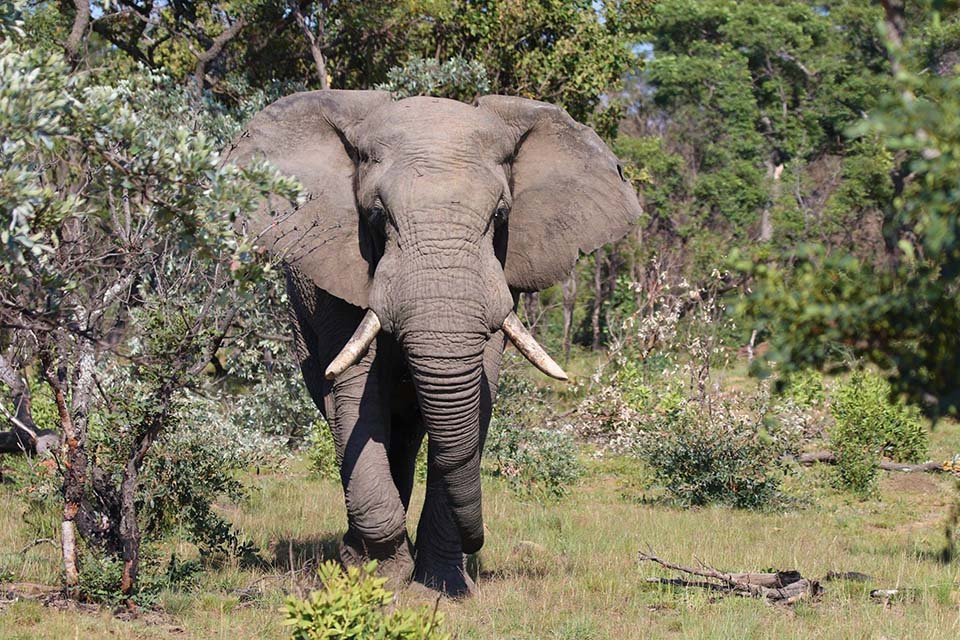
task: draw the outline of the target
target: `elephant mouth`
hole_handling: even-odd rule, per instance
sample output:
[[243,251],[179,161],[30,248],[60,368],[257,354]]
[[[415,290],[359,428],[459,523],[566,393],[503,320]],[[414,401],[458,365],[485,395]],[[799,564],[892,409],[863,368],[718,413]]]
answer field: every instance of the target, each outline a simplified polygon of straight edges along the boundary
[[[567,374],[548,354],[524,326],[514,311],[510,311],[501,324],[501,328],[514,345],[532,365],[548,376],[563,381],[569,380]],[[381,328],[381,323],[373,309],[368,309],[362,321],[347,343],[326,369],[325,376],[328,380],[333,380],[351,366],[359,361],[376,338]]]

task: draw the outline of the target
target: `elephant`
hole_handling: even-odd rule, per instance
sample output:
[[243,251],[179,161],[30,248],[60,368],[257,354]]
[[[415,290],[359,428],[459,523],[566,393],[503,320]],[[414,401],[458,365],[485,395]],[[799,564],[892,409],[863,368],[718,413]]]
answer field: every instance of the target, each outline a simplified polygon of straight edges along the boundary
[[[298,206],[270,197],[242,224],[282,261],[289,295],[297,358],[308,390],[333,432],[346,508],[347,528],[340,546],[340,561],[350,565],[377,559],[380,573],[401,583],[411,581],[456,598],[476,589],[464,562],[484,544],[480,464],[507,339],[538,368],[553,378],[566,379],[563,369],[546,354],[515,314],[519,293],[541,290],[568,277],[579,255],[622,237],[641,213],[639,201],[615,156],[592,129],[573,120],[561,107],[528,99],[495,95],[480,97],[472,104],[434,97],[396,98],[384,91],[323,90],[298,93],[282,98],[258,113],[232,147],[238,164],[266,161],[300,181],[308,195]],[[414,547],[405,522],[414,483],[415,457],[426,434],[428,477]]]

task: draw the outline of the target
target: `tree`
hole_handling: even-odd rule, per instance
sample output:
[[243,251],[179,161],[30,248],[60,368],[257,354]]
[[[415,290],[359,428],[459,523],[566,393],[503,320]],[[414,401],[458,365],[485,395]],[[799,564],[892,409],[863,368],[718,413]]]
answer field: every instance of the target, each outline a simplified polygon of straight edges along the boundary
[[745,300],[742,309],[768,330],[773,347],[767,356],[784,369],[813,366],[844,368],[861,357],[878,364],[892,381],[894,393],[904,394],[933,416],[956,415],[960,409],[960,388],[956,380],[960,349],[960,307],[957,296],[960,267],[960,243],[957,235],[960,200],[955,187],[960,177],[958,128],[960,124],[960,79],[954,74],[930,73],[930,67],[944,69],[939,60],[928,55],[933,48],[950,55],[950,48],[930,47],[930,36],[942,38],[944,20],[957,26],[957,17],[937,14],[906,31],[898,3],[888,3],[887,40],[895,81],[894,90],[884,95],[869,117],[849,132],[865,144],[880,145],[892,160],[885,223],[886,237],[897,253],[891,263],[875,263],[847,254],[831,254],[816,246],[806,250],[792,275],[771,266],[742,265],[758,278],[754,293]]
[[884,193],[875,182],[887,171],[886,156],[870,144],[849,141],[842,132],[874,107],[877,97],[890,82],[885,50],[872,25],[882,16],[879,7],[850,2],[805,2],[663,0],[654,6],[642,37],[649,53],[643,72],[633,77],[629,112],[618,146],[646,200],[651,223],[644,240],[660,252],[681,253],[686,275],[698,281],[724,261],[729,245],[755,244],[758,261],[781,255],[787,257],[798,242],[813,241],[847,249],[857,244],[872,257],[885,251],[879,234],[854,234],[852,230],[880,227]]
[[[134,594],[140,546],[137,500],[139,474],[153,443],[174,417],[177,397],[200,380],[199,376],[229,336],[245,293],[262,272],[252,239],[235,233],[232,220],[272,192],[296,199],[298,184],[265,166],[238,167],[222,163],[216,150],[222,142],[204,131],[231,132],[220,115],[194,111],[192,97],[162,77],[140,72],[118,81],[92,73],[72,74],[66,60],[32,47],[9,27],[0,46],[0,99],[8,106],[0,117],[0,210],[4,247],[0,269],[0,348],[33,349],[54,398],[64,439],[64,497],[62,543],[67,588],[75,589],[77,582],[76,527],[90,541],[104,540],[111,526],[124,562],[124,594]],[[97,405],[128,407],[118,428],[128,433],[121,469],[102,471],[87,450],[91,417]],[[116,494],[119,521],[103,523],[87,502],[88,491]],[[98,380],[107,367],[132,371],[107,390]],[[18,411],[30,424],[29,405],[19,402]],[[110,480],[119,471],[119,486]]]

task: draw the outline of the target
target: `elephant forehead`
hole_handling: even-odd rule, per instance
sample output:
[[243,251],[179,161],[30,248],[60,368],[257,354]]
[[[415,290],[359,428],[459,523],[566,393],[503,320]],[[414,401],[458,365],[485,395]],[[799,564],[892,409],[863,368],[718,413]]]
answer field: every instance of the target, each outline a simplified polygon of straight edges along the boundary
[[416,150],[442,155],[448,153],[467,153],[487,157],[494,162],[501,162],[514,150],[510,132],[502,122],[487,111],[454,100],[428,97],[412,97],[387,104],[372,117],[365,121],[360,136],[360,146],[374,157],[384,153]]

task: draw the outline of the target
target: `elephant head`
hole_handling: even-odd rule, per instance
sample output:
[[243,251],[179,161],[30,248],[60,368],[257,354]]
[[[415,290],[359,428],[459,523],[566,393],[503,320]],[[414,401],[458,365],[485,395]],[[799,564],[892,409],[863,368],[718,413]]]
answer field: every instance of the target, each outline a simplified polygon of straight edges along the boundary
[[260,156],[301,181],[310,196],[295,210],[281,213],[275,201],[252,220],[267,244],[328,293],[369,311],[352,339],[327,369],[328,378],[340,374],[360,357],[380,330],[392,333],[404,351],[429,437],[438,452],[432,463],[443,476],[465,553],[482,546],[483,532],[480,504],[480,399],[484,349],[491,336],[502,329],[528,359],[547,374],[563,379],[565,375],[522,326],[513,311],[516,292],[541,290],[568,276],[578,256],[624,235],[641,208],[615,157],[592,130],[575,122],[557,106],[519,98],[487,95],[471,105],[444,99],[417,97],[394,101],[386,91],[317,91],[288,96],[256,115],[238,146],[241,161]]

